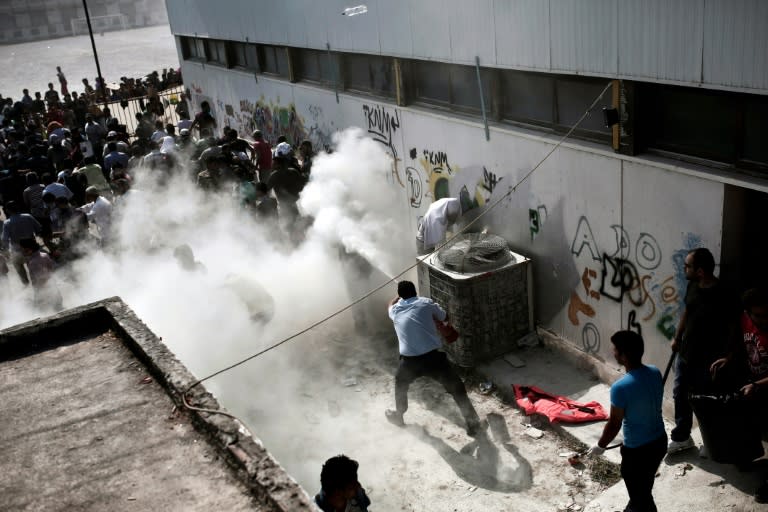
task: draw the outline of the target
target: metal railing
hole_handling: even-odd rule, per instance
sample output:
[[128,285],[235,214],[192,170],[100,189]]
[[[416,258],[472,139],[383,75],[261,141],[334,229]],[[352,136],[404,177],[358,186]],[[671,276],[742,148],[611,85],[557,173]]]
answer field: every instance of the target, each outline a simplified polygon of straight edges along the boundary
[[[121,100],[108,101],[104,104],[99,104],[100,107],[108,107],[112,116],[118,119],[119,123],[126,126],[127,133],[131,136],[135,136],[135,132],[137,124],[136,114],[145,112],[150,100],[149,96],[144,96],[136,98],[132,98],[121,104]],[[163,115],[156,115],[154,120],[161,120],[164,124],[172,124],[177,127],[180,117],[177,111],[178,104],[183,101],[182,96],[184,90],[183,85],[157,92],[159,103],[162,107]]]

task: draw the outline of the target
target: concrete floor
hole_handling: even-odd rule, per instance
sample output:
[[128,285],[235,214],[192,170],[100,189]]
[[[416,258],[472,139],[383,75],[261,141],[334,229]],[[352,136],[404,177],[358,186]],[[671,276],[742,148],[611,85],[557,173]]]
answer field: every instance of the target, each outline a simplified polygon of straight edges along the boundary
[[146,370],[113,334],[108,333],[21,358],[0,362],[0,399],[4,406],[0,422],[0,492],[3,511],[144,511],[148,510],[193,511],[225,510],[230,511],[261,510],[253,502],[248,491],[210,445],[194,429],[184,416],[172,413],[173,403],[159,385],[147,377]]
[[[311,495],[319,489],[319,469],[325,459],[342,452],[360,462],[359,478],[377,511],[501,511],[532,512],[551,511],[575,503],[584,506],[606,488],[605,482],[592,480],[589,466],[571,467],[560,454],[574,449],[544,423],[537,423],[545,431],[542,438],[534,439],[524,434],[531,420],[497,397],[473,391],[469,395],[481,416],[489,419],[488,433],[475,439],[467,436],[457,406],[439,385],[423,378],[412,385],[404,430],[386,423],[383,410],[393,407],[393,376],[397,360],[397,343],[393,332],[385,331],[370,337],[356,336],[348,325],[338,323],[323,325],[318,330],[207,384],[223,405],[243,418],[269,451]],[[247,396],[231,393],[235,389],[249,389]]]

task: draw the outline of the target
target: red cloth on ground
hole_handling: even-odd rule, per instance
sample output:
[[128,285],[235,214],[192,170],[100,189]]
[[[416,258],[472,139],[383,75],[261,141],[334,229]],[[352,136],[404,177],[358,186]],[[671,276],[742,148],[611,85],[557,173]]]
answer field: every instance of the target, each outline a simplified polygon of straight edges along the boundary
[[585,403],[577,402],[566,397],[550,394],[534,386],[525,386],[514,384],[513,388],[517,404],[529,415],[536,413],[544,415],[553,423],[559,422],[574,423],[587,422],[607,419],[607,415],[600,403],[593,401]]

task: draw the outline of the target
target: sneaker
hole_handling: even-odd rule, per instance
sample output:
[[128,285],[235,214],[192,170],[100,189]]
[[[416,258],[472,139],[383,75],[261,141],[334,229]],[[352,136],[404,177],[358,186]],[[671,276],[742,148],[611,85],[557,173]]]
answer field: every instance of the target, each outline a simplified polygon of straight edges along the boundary
[[385,411],[385,415],[388,421],[392,424],[399,427],[404,427],[405,425],[402,412],[401,414],[395,410],[389,409]]
[[686,440],[680,441],[674,441],[674,440],[669,443],[667,453],[672,454],[694,448],[696,446],[694,440],[689,436]]

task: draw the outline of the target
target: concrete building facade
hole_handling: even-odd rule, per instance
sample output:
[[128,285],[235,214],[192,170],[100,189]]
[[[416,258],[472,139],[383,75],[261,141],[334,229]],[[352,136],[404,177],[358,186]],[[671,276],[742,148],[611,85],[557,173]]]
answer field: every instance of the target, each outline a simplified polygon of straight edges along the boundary
[[[0,3],[0,43],[13,43],[77,35],[88,32],[83,23],[85,14],[82,0],[9,0]],[[88,7],[94,31],[103,31],[141,27],[168,23],[167,11],[163,0],[88,0]]]
[[[625,327],[640,331],[646,339],[648,360],[663,367],[687,289],[682,262],[688,250],[702,246],[712,249],[723,277],[741,288],[767,276],[757,257],[767,246],[758,221],[768,208],[768,184],[763,173],[768,167],[768,61],[761,57],[768,49],[768,6],[757,0],[684,0],[671,4],[662,0],[477,0],[373,0],[366,3],[367,12],[353,16],[342,15],[349,4],[338,0],[245,1],[167,0],[168,12],[194,109],[208,99],[221,126],[228,125],[247,135],[258,127],[271,142],[284,133],[293,144],[307,137],[319,146],[329,145],[334,131],[355,125],[368,132],[393,157],[389,185],[399,190],[413,230],[431,202],[445,196],[460,197],[466,209],[479,211],[508,194],[482,221],[491,231],[504,237],[512,249],[533,259],[535,320],[590,354],[611,361],[610,334]],[[568,139],[529,177],[521,182],[593,103],[595,107]],[[601,108],[616,108],[620,123],[606,129]]]

